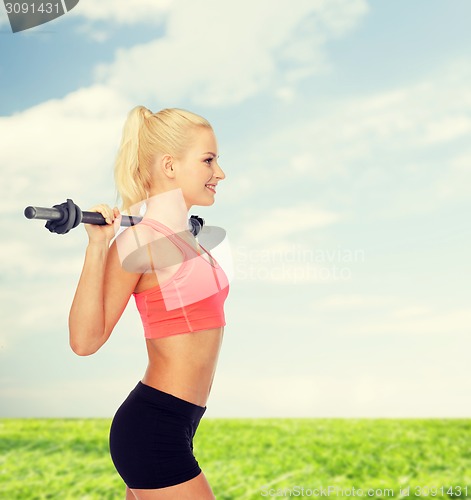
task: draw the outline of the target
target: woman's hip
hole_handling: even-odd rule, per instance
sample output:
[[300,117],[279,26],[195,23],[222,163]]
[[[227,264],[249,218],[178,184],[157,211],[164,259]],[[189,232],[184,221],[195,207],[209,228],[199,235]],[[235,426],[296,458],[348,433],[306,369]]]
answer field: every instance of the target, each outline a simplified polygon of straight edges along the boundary
[[162,487],[181,482],[195,476],[200,470],[193,454],[193,438],[206,408],[197,405],[139,382],[117,410],[111,424],[109,440],[111,457],[117,470],[129,487]]

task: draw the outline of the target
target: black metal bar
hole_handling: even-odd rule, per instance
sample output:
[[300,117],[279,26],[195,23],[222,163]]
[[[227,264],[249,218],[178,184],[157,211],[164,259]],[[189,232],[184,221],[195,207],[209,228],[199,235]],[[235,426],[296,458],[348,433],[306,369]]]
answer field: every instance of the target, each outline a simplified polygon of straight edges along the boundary
[[[25,208],[24,213],[25,217],[29,219],[52,220],[62,220],[63,214],[61,210],[57,208],[53,208],[29,206]],[[105,225],[106,221],[102,214],[97,212],[83,211],[80,223],[85,223],[97,225]],[[132,216],[122,215],[120,226],[129,227],[138,224],[143,218],[139,216]]]
[[[81,223],[85,223],[99,225],[105,225],[106,221],[101,213],[86,211],[82,212],[80,208],[71,199],[67,199],[67,201],[50,208],[42,207],[29,206],[24,209],[25,218],[32,219],[47,220],[46,227],[49,231],[59,234],[65,234]],[[224,229],[214,226],[205,226],[205,231],[202,230],[205,223],[204,219],[196,215],[191,215],[188,221],[188,227],[195,238],[201,232],[201,236],[204,237],[204,245],[206,250],[210,250],[216,247],[224,240],[226,233]],[[136,225],[144,218],[140,216],[135,216],[121,215],[120,226],[128,227]]]

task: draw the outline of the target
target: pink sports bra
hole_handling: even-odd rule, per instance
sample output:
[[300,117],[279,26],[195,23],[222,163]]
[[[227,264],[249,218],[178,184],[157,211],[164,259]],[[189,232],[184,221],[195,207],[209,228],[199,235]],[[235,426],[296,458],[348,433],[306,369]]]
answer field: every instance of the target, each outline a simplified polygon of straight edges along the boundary
[[140,314],[144,328],[145,338],[160,338],[173,335],[221,327],[225,325],[224,303],[229,291],[229,285],[227,277],[223,270],[204,248],[200,246],[214,263],[214,266],[201,254],[169,228],[157,221],[143,218],[139,224],[147,224],[168,237],[181,251],[184,259],[177,271],[171,278],[160,284],[138,293],[133,293],[137,308]]

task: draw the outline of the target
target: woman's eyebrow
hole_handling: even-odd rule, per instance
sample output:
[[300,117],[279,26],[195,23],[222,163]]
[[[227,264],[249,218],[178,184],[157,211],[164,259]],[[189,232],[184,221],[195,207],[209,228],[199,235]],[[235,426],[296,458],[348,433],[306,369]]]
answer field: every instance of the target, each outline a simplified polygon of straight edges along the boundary
[[205,153],[202,154],[210,154],[214,156],[214,157],[218,157],[219,158],[219,156],[218,156],[214,153],[209,151]]

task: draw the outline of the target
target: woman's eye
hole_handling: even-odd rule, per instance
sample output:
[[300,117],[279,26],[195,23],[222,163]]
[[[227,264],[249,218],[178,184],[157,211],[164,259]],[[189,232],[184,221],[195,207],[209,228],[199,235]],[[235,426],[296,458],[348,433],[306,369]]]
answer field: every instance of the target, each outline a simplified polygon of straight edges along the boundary
[[213,158],[209,158],[204,161],[209,163],[207,164],[210,164],[213,160]]

